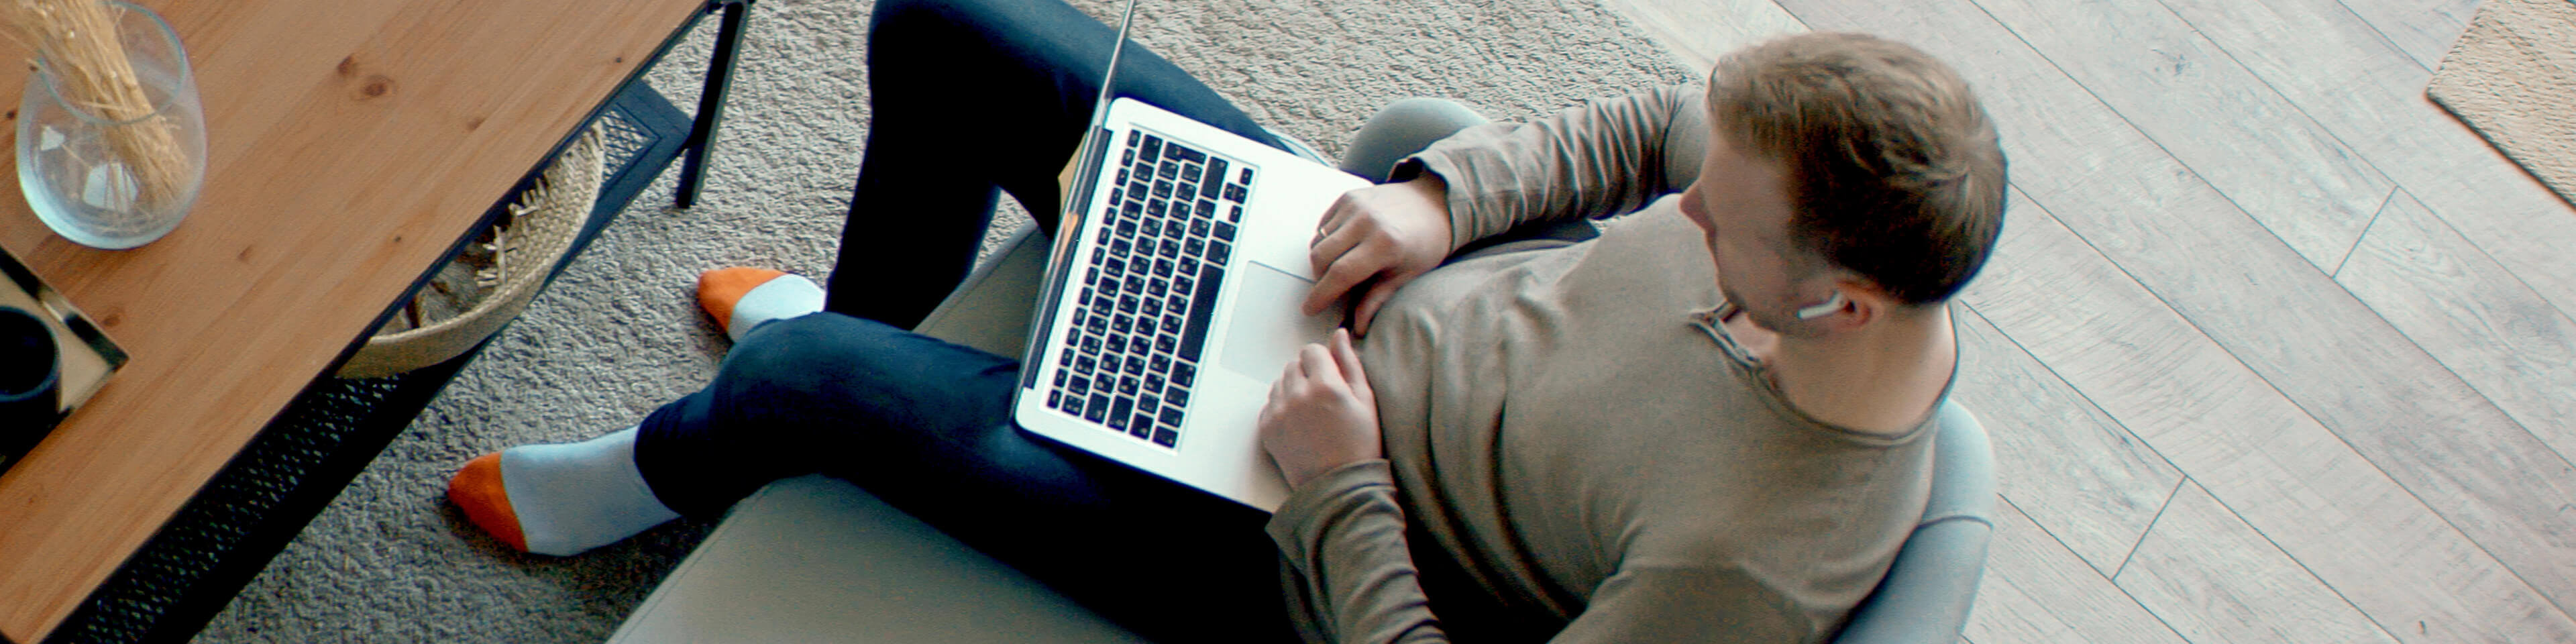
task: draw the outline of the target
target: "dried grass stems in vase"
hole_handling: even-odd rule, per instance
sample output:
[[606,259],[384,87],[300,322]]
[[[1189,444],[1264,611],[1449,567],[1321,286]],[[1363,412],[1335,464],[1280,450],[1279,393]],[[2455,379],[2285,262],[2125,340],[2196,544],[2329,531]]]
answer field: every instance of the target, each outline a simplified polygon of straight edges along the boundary
[[6,19],[8,35],[39,54],[43,72],[52,74],[54,91],[64,104],[79,108],[104,121],[103,134],[110,150],[133,173],[136,198],[142,207],[156,210],[180,200],[192,173],[174,125],[156,109],[123,46],[118,24],[125,9],[97,0],[0,0],[0,18]]

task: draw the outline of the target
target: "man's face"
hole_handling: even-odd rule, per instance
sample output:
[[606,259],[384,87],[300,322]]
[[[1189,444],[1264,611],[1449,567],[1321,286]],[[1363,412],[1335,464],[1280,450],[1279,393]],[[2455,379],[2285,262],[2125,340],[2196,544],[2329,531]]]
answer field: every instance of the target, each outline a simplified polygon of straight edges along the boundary
[[1826,297],[1825,287],[1796,279],[1803,273],[1789,255],[1787,228],[1792,214],[1786,171],[1780,162],[1755,156],[1733,145],[1726,136],[1714,133],[1698,180],[1685,190],[1680,206],[1683,214],[1704,231],[1714,260],[1719,289],[1728,300],[1737,304],[1758,327],[1785,334],[1810,326],[1797,318],[1794,311]]

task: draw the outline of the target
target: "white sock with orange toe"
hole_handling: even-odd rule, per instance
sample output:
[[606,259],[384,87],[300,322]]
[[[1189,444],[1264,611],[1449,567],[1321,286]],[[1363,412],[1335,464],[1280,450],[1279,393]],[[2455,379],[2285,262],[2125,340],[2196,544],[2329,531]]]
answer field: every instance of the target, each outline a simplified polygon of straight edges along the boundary
[[630,428],[579,443],[524,445],[470,460],[451,480],[447,496],[479,527],[515,549],[540,554],[567,556],[619,541],[679,516],[655,497],[634,463],[633,450],[637,429]]
[[763,268],[733,267],[704,272],[699,276],[698,298],[702,308],[724,328],[731,339],[738,342],[752,329],[765,322],[795,317],[824,310],[825,293],[817,284],[806,277]]

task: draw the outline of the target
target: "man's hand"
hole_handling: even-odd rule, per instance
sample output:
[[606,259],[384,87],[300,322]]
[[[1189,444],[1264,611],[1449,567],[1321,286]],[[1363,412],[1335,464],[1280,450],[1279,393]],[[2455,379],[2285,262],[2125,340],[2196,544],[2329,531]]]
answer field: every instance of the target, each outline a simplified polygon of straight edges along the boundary
[[1303,305],[1306,315],[1315,315],[1366,282],[1369,286],[1353,305],[1350,329],[1364,335],[1377,312],[1397,288],[1440,264],[1452,248],[1445,182],[1433,173],[1403,183],[1379,185],[1344,193],[1328,211],[1310,248],[1310,260],[1319,277]]
[[1336,329],[1329,349],[1321,344],[1307,344],[1287,366],[1258,416],[1258,429],[1262,445],[1280,467],[1292,489],[1325,472],[1358,461],[1384,457],[1374,398],[1347,330]]

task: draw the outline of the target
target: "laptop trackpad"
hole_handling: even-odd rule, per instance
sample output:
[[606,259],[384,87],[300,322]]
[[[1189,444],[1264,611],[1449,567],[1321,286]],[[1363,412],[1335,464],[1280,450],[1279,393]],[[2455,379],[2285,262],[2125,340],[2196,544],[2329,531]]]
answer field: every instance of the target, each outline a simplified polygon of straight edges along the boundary
[[1223,368],[1260,382],[1275,382],[1298,350],[1306,344],[1325,340],[1343,316],[1339,305],[1312,317],[1302,315],[1300,307],[1313,283],[1259,262],[1240,263],[1238,284],[1219,361]]

